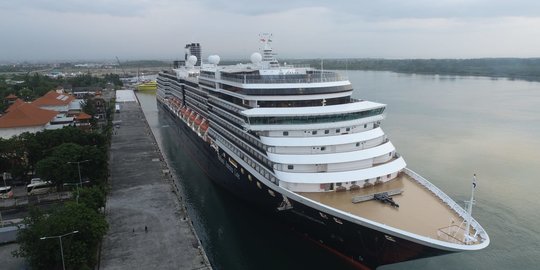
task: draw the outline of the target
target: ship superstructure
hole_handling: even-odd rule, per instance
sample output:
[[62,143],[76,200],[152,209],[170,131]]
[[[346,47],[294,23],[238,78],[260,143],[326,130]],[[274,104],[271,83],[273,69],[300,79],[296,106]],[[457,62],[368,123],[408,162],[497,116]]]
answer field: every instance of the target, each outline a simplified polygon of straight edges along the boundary
[[370,267],[453,252],[482,249],[489,244],[489,237],[479,223],[449,197],[424,178],[410,170],[380,126],[384,116],[385,104],[351,98],[353,87],[347,78],[334,72],[281,64],[277,60],[271,46],[272,36],[264,33],[260,38],[263,52],[251,54],[251,63],[228,66],[219,66],[219,56],[213,55],[198,67],[198,58],[190,54],[184,67],[159,73],[157,100],[183,128],[183,135],[191,140],[189,147],[196,152],[204,169],[212,173],[211,177],[228,190],[270,209],[299,227],[312,238],[354,260]]

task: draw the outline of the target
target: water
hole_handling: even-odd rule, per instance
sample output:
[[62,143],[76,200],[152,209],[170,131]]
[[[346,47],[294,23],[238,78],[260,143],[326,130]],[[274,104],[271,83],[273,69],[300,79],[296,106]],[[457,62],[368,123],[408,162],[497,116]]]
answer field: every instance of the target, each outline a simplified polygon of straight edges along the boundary
[[[404,156],[408,166],[428,179],[457,201],[462,202],[469,197],[472,173],[478,174],[477,202],[472,213],[491,236],[491,245],[482,251],[454,254],[381,267],[382,270],[406,269],[537,269],[540,262],[540,213],[537,209],[538,203],[540,167],[540,83],[487,78],[426,75],[408,75],[386,72],[349,71],[348,75],[355,88],[354,97],[388,104],[387,117],[382,126],[400,153]],[[182,150],[182,142],[177,140],[173,125],[158,116],[154,96],[140,92],[139,97],[151,126],[177,174],[183,181],[185,197],[199,235],[214,267],[221,269],[352,269],[351,265],[303,238],[285,225],[277,223],[211,183]]]

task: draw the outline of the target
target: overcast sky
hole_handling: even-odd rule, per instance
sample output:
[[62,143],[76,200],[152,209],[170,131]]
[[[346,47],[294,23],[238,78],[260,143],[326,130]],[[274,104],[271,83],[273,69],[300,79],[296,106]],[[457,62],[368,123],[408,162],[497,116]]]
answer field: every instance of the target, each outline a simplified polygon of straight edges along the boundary
[[169,59],[181,57],[185,42],[200,42],[203,48],[203,56],[218,54],[223,58],[249,58],[250,54],[259,48],[258,33],[273,32],[273,46],[279,58],[465,58],[492,57],[540,57],[540,0],[336,0],[332,1],[312,0],[109,0],[0,0],[0,61],[41,60],[113,59],[117,55],[121,60],[136,59]]

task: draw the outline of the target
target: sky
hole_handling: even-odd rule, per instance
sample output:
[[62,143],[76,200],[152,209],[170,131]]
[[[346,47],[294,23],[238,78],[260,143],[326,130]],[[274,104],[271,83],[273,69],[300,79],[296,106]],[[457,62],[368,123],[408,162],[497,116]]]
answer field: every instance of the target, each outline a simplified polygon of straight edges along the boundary
[[182,58],[185,43],[201,42],[203,57],[216,53],[223,59],[249,59],[250,54],[259,50],[258,35],[262,33],[273,33],[273,47],[279,58],[388,58],[395,59],[420,58],[540,57],[540,0],[337,0],[331,1],[313,0],[123,0],[0,0],[0,61],[95,60],[114,60],[117,55],[121,60],[152,59],[164,60]]

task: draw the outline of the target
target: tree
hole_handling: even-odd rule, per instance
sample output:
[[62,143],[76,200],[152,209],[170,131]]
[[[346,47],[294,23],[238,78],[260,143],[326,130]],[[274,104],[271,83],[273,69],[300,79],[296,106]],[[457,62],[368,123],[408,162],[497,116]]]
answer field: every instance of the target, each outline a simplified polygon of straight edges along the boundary
[[24,88],[19,91],[18,96],[24,100],[25,101],[31,101],[35,98],[34,94],[32,90],[28,88]]
[[72,143],[64,143],[52,149],[52,153],[48,156],[37,163],[36,168],[36,173],[42,178],[55,183],[57,187],[61,189],[64,183],[78,182],[78,172],[74,165],[67,163],[69,162],[82,160],[81,157],[82,148],[80,145]]
[[13,253],[14,256],[26,258],[32,269],[60,269],[62,264],[59,243],[58,239],[50,239],[40,240],[41,237],[62,235],[76,230],[79,233],[63,237],[62,240],[65,264],[67,269],[90,269],[96,264],[96,250],[99,242],[108,229],[108,225],[103,215],[83,204],[68,203],[62,207],[55,209],[48,215],[37,209],[32,209],[27,217],[23,222],[25,226],[18,232],[17,240],[20,246],[18,250]]
[[[73,143],[64,143],[51,150],[49,155],[37,163],[36,170],[40,177],[54,183],[61,189],[65,183],[79,183],[79,167],[82,179],[88,179],[94,183],[102,183],[107,174],[107,158],[104,148],[89,145],[83,146]],[[87,160],[89,161],[78,165],[74,163]]]
[[97,211],[101,208],[105,206],[106,194],[105,190],[100,186],[92,186],[94,187],[83,188],[79,190],[80,194],[79,203],[86,205],[89,208]]

